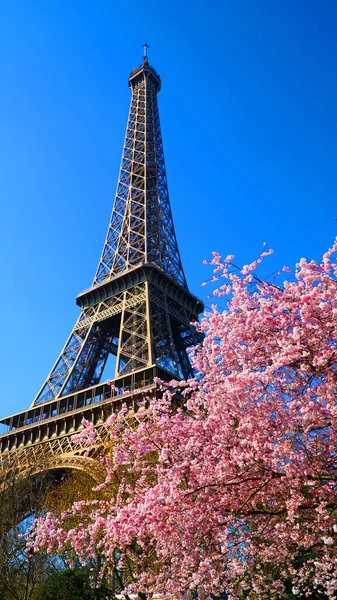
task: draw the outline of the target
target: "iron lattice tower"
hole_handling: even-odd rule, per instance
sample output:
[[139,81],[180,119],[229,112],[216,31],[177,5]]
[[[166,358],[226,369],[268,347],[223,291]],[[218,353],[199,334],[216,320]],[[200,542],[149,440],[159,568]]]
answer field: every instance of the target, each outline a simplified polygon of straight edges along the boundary
[[[105,478],[99,458],[99,449],[104,446],[108,434],[104,423],[107,416],[127,403],[131,415],[136,414],[139,401],[158,393],[156,379],[188,378],[192,374],[187,349],[200,341],[200,335],[192,324],[203,309],[202,303],[189,292],[179,254],[170,208],[157,101],[157,95],[161,86],[160,77],[148,63],[145,44],[144,63],[132,72],[128,80],[132,95],[116,195],[104,247],[92,286],[76,298],[81,313],[59,357],[31,406],[25,411],[0,419],[0,495],[9,472],[13,470],[23,478],[46,471],[83,470],[98,482]],[[98,445],[88,455],[86,445],[73,439],[73,433],[82,430],[84,417],[95,425]],[[100,382],[108,357],[112,354],[116,357],[114,386]]]
[[34,401],[32,407],[71,395],[76,392],[99,384],[109,354],[116,355],[115,380],[137,374],[137,380],[141,381],[142,373],[180,378],[188,378],[192,374],[187,348],[199,342],[200,336],[191,324],[203,309],[202,303],[189,292],[180,258],[171,211],[167,183],[157,99],[161,84],[160,77],[149,64],[145,47],[143,63],[130,74],[129,83],[132,95],[116,194],[105,243],[92,286],[78,296],[76,301],[81,309],[81,313],[61,353]]

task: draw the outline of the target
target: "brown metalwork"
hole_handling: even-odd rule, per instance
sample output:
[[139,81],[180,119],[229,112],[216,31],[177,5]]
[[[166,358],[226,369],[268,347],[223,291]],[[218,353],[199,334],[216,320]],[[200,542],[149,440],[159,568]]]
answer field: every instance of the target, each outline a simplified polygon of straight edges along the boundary
[[[103,250],[92,286],[77,297],[81,313],[59,357],[28,411],[0,420],[7,431],[0,436],[0,459],[4,468],[15,455],[23,474],[34,463],[38,468],[83,468],[95,473],[88,457],[83,457],[84,450],[72,441],[71,434],[81,429],[83,415],[94,422],[99,433],[99,444],[104,444],[103,416],[120,406],[120,398],[124,393],[129,406],[135,411],[135,402],[151,389],[152,394],[157,393],[153,378],[158,375],[165,378],[189,378],[192,372],[187,349],[200,341],[200,335],[192,324],[203,309],[202,303],[189,292],[181,262],[173,224],[168,192],[157,99],[161,84],[160,77],[148,62],[146,45],[143,64],[131,73],[129,80],[132,96],[119,176],[113,209]],[[99,393],[101,377],[110,353],[116,356],[115,383],[124,392],[115,396],[110,387]],[[86,394],[99,400],[80,406]],[[143,383],[151,381],[150,389]]]

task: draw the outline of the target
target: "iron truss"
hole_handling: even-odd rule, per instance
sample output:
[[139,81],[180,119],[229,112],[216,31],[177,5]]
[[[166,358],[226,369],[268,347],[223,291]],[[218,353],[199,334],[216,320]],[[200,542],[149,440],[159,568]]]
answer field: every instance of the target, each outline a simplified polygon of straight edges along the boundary
[[119,177],[113,210],[100,262],[94,280],[94,286],[134,266],[145,263],[154,263],[181,285],[187,288],[186,281],[177,245],[169,199],[157,99],[157,93],[160,88],[160,79],[156,72],[145,61],[142,67],[132,72],[129,79],[129,84],[132,90],[132,96]]
[[116,355],[115,378],[156,365],[178,378],[189,378],[192,374],[187,349],[200,341],[200,336],[191,322],[196,320],[204,307],[188,290],[176,240],[169,199],[157,100],[161,84],[159,76],[149,64],[145,55],[143,64],[131,73],[129,80],[132,96],[115,201],[104,247],[92,287],[78,296],[77,301],[82,311],[60,355],[31,406],[35,406],[97,384],[100,380],[109,354]]

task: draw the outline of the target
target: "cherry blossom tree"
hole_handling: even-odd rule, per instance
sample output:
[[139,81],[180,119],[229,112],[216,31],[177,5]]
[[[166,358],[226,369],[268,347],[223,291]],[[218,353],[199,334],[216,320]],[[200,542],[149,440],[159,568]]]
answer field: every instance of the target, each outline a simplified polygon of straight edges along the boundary
[[[190,353],[196,375],[190,381],[174,381],[163,389],[162,398],[140,406],[137,414],[131,417],[127,408],[108,419],[111,441],[110,453],[106,460],[107,479],[101,488],[110,491],[98,501],[77,503],[61,515],[50,513],[38,521],[31,542],[35,550],[43,548],[56,552],[70,545],[84,564],[99,551],[106,568],[116,568],[120,574],[128,572],[124,592],[145,594],[160,593],[163,598],[205,599],[226,591],[232,599],[284,598],[285,583],[290,581],[295,595],[335,599],[337,587],[337,293],[337,240],[320,262],[300,260],[292,276],[280,286],[261,281],[255,275],[256,267],[269,252],[263,252],[257,261],[238,270],[233,269],[233,256],[222,259],[216,252],[211,262],[218,287],[213,294],[214,302],[226,301],[226,309],[220,310],[215,302],[199,326],[205,335],[203,344]],[[87,422],[81,436],[92,445],[95,435],[94,428]]]

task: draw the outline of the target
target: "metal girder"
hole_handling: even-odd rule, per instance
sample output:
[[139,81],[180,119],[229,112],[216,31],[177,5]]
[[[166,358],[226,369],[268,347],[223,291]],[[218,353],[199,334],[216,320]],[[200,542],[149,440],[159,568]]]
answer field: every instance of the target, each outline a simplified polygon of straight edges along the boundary
[[100,424],[96,429],[96,443],[91,452],[91,456],[87,456],[87,446],[83,443],[75,442],[73,438],[73,431],[68,435],[62,435],[56,438],[43,441],[38,443],[20,446],[12,450],[1,453],[0,458],[0,494],[4,486],[1,482],[5,481],[7,473],[15,468],[16,477],[31,477],[45,471],[50,471],[62,469],[78,469],[83,471],[92,477],[95,481],[100,483],[104,481],[106,473],[105,469],[97,459],[97,455],[108,439],[108,433],[104,425]]
[[119,337],[119,318],[124,306],[129,309],[145,301],[145,282],[94,306],[82,311],[59,357],[33,403],[33,406],[75,391],[98,383],[109,353],[116,354],[117,345],[115,340]]
[[166,293],[146,280],[93,306],[83,310],[57,361],[32,406],[34,406],[95,384],[100,381],[101,374],[109,354],[117,355],[115,377],[153,364],[157,364],[172,373],[174,377],[189,377],[192,373],[186,351],[189,346],[194,345],[200,341],[200,336],[191,323],[198,317],[187,310]]
[[186,281],[182,266],[175,234],[169,199],[157,99],[158,85],[158,75],[147,63],[146,68],[136,70],[136,78],[133,72],[130,77],[130,86],[133,90],[114,206],[100,262],[94,280],[94,286],[108,278],[113,277],[136,265],[144,263],[154,263],[181,285],[187,289]]

